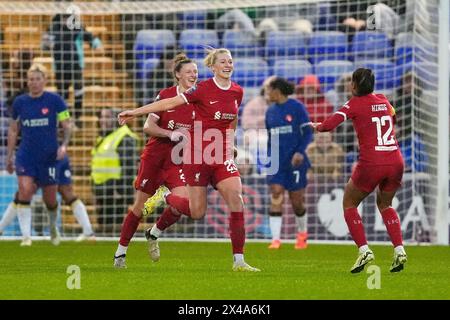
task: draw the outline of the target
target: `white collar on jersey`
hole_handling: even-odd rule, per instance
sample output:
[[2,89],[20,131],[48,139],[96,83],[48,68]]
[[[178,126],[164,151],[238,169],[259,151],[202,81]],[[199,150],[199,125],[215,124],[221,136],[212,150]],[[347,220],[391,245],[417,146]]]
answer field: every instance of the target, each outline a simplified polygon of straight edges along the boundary
[[177,96],[180,95],[179,86],[178,84],[176,87],[176,90]]
[[223,90],[229,90],[231,87],[231,80],[230,83],[227,87],[223,87],[219,85],[219,84],[216,80],[214,76],[213,78],[212,78],[217,87]]

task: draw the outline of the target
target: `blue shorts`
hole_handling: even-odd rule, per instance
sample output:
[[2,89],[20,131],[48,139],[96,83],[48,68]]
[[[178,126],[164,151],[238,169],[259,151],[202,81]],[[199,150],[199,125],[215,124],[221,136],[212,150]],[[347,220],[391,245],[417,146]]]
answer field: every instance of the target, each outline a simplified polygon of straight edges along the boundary
[[67,156],[61,160],[58,160],[56,165],[56,169],[57,179],[58,185],[68,185],[72,184],[71,174],[71,170],[69,158]]
[[38,186],[58,185],[56,170],[56,161],[44,162],[44,163],[34,160],[26,160],[17,156],[15,164],[17,176],[28,176],[34,178],[35,182]]
[[282,168],[274,175],[267,175],[267,181],[269,185],[276,184],[282,185],[286,190],[291,191],[297,191],[306,188],[307,184],[307,171],[310,166],[304,165],[300,165],[302,166],[296,167],[290,166],[286,168]]

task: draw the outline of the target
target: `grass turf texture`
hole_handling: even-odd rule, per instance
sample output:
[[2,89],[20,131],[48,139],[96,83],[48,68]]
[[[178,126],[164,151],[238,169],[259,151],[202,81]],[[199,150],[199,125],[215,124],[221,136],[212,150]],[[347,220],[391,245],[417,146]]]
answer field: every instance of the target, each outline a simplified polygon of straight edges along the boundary
[[[268,250],[266,243],[247,243],[246,248],[246,260],[250,264],[263,270],[259,273],[242,273],[232,272],[230,243],[161,242],[161,260],[155,264],[148,258],[146,242],[132,242],[127,255],[127,269],[114,269],[112,260],[117,244],[113,242],[84,243],[62,242],[60,246],[54,247],[47,241],[34,241],[32,247],[19,247],[19,241],[1,241],[0,246],[0,300],[7,299],[158,299],[166,300],[241,299],[258,299],[290,300],[309,299],[450,299],[448,283],[450,276],[450,252],[447,247],[432,246],[406,247],[409,259],[402,272],[394,274],[389,272],[393,251],[390,246],[371,246],[376,258],[372,265],[380,266],[381,273],[381,288],[369,290],[367,286],[368,279],[374,273],[367,273],[367,268],[359,274],[352,274],[348,271],[356,259],[357,249],[352,245],[310,245],[307,250],[293,250],[293,244],[283,244],[280,250]],[[66,284],[69,275],[66,271],[69,265],[79,265],[81,272],[81,289],[68,290]]]

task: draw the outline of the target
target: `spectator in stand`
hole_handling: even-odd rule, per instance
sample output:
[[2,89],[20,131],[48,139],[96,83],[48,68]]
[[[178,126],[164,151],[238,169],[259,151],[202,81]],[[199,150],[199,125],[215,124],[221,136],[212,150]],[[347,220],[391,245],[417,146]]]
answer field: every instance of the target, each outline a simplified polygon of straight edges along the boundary
[[321,122],[333,113],[333,106],[325,97],[321,90],[319,79],[314,75],[306,75],[304,79],[301,80],[299,84],[296,88],[297,99],[306,106],[309,116],[312,122]]
[[58,14],[53,17],[47,33],[47,39],[50,41],[46,45],[52,49],[55,67],[56,84],[59,93],[66,102],[69,96],[69,87],[73,85],[75,103],[73,113],[77,126],[80,126],[79,118],[82,114],[83,92],[83,80],[84,54],[83,45],[85,41],[89,43],[92,48],[102,50],[102,44],[99,38],[93,36],[92,33],[88,32],[83,25],[71,24],[72,14]]
[[97,142],[92,151],[91,175],[95,197],[95,201],[99,226],[103,235],[119,230],[123,219],[123,214],[128,211],[128,203],[132,203],[134,194],[133,182],[137,171],[138,155],[139,150],[138,146],[140,139],[137,135],[130,130],[127,125],[117,128],[116,123],[117,118],[115,112],[111,109],[105,108],[100,111],[99,119],[101,134],[97,139]]
[[320,177],[329,178],[336,180],[341,177],[343,173],[344,155],[344,151],[340,145],[332,141],[332,134],[328,132],[324,133],[319,133],[315,135],[314,140],[307,148],[306,151],[311,163],[310,173],[315,177]]
[[226,12],[216,20],[215,28],[219,33],[219,37],[222,39],[223,31],[231,29],[233,30],[237,30],[250,33],[256,35],[255,27],[253,22],[251,18],[244,12],[240,9],[236,8]]

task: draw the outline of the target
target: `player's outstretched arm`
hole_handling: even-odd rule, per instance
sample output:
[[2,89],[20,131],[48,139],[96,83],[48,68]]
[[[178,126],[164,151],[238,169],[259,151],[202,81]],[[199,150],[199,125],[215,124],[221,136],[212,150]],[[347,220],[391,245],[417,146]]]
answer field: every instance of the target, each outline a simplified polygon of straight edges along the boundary
[[126,110],[122,112],[118,115],[118,121],[120,125],[122,125],[128,122],[138,116],[150,113],[154,113],[168,110],[173,109],[178,106],[185,104],[185,100],[181,96],[177,96],[171,98],[160,100],[144,106],[131,110]]

